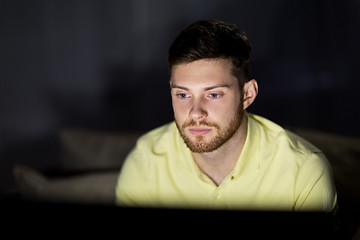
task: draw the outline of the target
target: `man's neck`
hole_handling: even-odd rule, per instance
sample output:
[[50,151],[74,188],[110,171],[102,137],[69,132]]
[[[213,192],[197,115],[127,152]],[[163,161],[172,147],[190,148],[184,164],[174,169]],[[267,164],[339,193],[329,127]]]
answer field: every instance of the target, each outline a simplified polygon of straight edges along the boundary
[[242,150],[245,143],[247,132],[247,115],[244,111],[241,124],[239,128],[233,136],[225,143],[221,147],[216,150],[212,152],[204,153],[192,153],[196,163],[202,172],[204,172],[218,187],[225,178],[234,168],[240,155]]

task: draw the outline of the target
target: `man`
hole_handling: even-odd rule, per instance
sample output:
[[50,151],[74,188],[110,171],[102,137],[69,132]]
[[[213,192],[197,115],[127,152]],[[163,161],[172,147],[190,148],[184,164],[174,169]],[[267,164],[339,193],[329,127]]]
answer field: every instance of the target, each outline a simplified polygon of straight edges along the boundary
[[235,25],[219,21],[208,21],[202,20],[194,23],[180,33],[169,49],[168,61],[170,74],[170,85],[175,121],[160,127],[148,133],[139,139],[136,146],[127,158],[121,171],[116,189],[117,203],[122,206],[187,208],[226,209],[305,211],[331,211],[336,204],[336,193],[329,164],[321,151],[306,141],[266,119],[256,115],[248,114],[246,110],[256,98],[258,91],[258,83],[250,77],[250,44],[246,35],[239,32]]

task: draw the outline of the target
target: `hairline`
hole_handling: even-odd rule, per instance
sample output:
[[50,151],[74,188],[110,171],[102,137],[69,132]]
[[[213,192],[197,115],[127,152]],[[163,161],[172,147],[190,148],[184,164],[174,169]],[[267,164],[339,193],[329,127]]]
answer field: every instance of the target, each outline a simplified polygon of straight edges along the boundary
[[178,62],[171,64],[171,67],[169,64],[169,75],[171,80],[172,73],[172,69],[175,65],[176,66],[183,64],[186,64],[201,60],[211,61],[228,60],[230,61],[232,65],[231,70],[231,74],[238,80],[238,84],[241,91],[242,91],[241,87],[242,88],[245,82],[247,82],[251,79],[245,79],[247,78],[243,75],[245,74],[243,72],[241,77],[236,74],[237,69],[234,63],[234,57],[230,56],[220,56],[222,57],[210,58],[203,58],[192,60],[187,61],[187,60],[178,61]]

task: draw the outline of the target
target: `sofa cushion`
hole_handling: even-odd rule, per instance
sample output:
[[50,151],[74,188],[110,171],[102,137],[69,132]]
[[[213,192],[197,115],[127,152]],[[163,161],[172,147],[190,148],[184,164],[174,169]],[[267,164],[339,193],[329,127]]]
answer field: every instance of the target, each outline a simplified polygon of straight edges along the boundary
[[21,194],[24,199],[39,201],[54,202],[81,203],[90,204],[115,205],[115,187],[119,173],[119,171],[112,171],[93,173],[81,174],[74,176],[51,178],[52,179],[46,177],[37,171],[24,165],[16,165],[14,168],[14,177]]
[[80,172],[98,170],[120,169],[124,160],[128,154],[135,145],[136,141],[141,134],[136,132],[132,133],[112,133],[86,130],[67,129],[60,131],[60,141],[62,154],[60,164],[63,171],[70,172]]

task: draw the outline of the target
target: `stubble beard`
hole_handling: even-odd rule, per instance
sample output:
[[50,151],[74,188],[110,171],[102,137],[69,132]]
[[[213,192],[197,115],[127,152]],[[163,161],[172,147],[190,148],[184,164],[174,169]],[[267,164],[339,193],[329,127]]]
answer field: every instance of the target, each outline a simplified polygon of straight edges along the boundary
[[[239,104],[238,110],[235,115],[232,119],[228,124],[225,129],[221,129],[218,124],[214,123],[208,123],[205,121],[201,121],[197,123],[193,120],[189,122],[185,123],[180,127],[178,123],[175,118],[175,122],[180,134],[182,137],[185,143],[190,150],[195,153],[201,153],[210,152],[214,151],[219,148],[231,138],[232,138],[239,128],[241,124],[243,115],[243,111],[242,104]],[[216,135],[211,139],[207,142],[204,141],[205,136],[196,136],[194,141],[185,133],[185,129],[193,126],[198,126],[210,127],[216,130]]]

